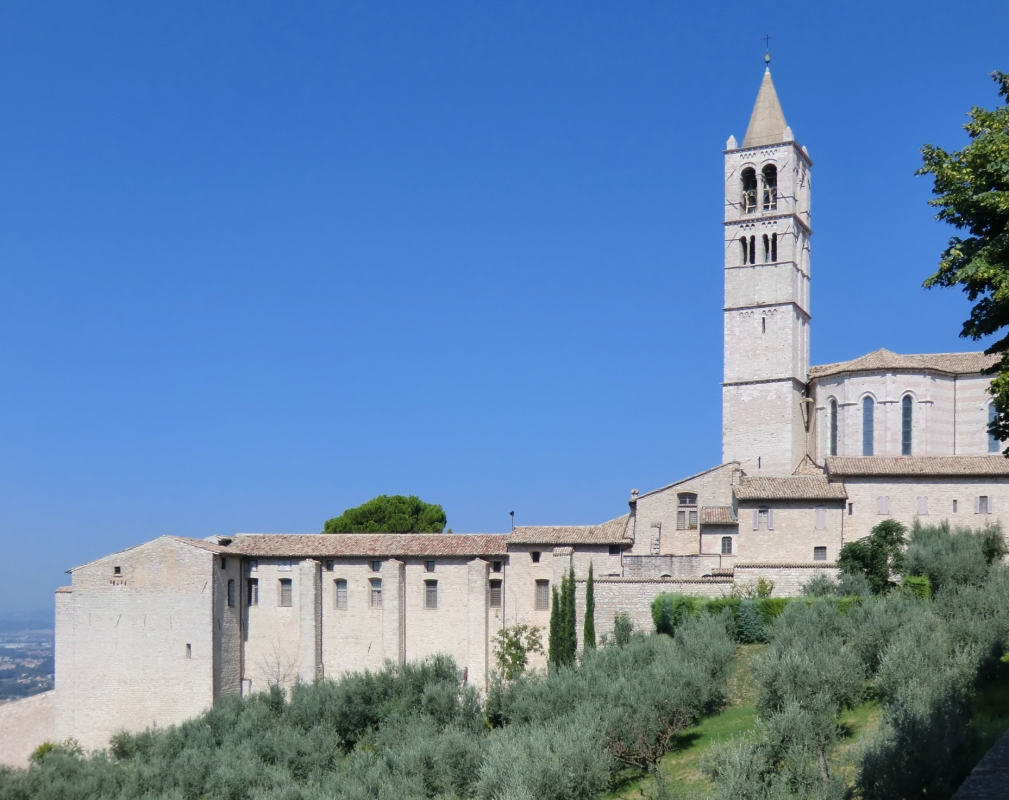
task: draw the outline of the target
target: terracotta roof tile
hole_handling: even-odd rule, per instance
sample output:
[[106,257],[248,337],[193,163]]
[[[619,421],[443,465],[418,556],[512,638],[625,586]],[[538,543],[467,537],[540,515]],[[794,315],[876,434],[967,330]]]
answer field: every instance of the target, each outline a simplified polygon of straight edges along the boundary
[[54,593],[72,593],[72,586],[64,586],[56,589]]
[[508,534],[342,534],[239,534],[234,536],[226,551],[254,557],[385,557],[446,556],[467,557],[507,555]]
[[838,456],[826,458],[828,474],[834,477],[923,476],[1009,475],[1009,459],[997,454],[991,455],[958,456],[850,457]]
[[700,510],[700,525],[733,525],[737,524],[737,520],[733,518],[731,506],[720,506],[718,507],[702,507]]
[[982,352],[901,355],[885,349],[879,349],[861,357],[848,361],[810,367],[810,380],[850,372],[870,372],[894,370],[935,372],[953,375],[978,374],[998,361],[998,355],[986,355]]
[[825,477],[805,476],[790,476],[786,477],[743,477],[740,485],[732,488],[738,500],[821,500],[844,499],[848,496],[842,483],[829,483]]
[[629,514],[594,526],[517,526],[509,537],[509,542],[516,544],[552,544],[559,545],[582,544],[622,544],[631,540],[628,528]]
[[813,461],[807,453],[800,462],[793,472],[794,476],[820,476],[824,475],[824,469]]

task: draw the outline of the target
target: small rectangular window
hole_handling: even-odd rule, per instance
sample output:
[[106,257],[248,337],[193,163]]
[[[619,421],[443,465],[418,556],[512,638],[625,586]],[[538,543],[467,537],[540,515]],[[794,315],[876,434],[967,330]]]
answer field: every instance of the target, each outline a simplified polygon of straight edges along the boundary
[[435,572],[435,561],[430,560],[425,562],[425,571],[429,573]]
[[916,498],[917,506],[917,515],[928,515],[928,498],[925,496],[919,496]]
[[114,566],[113,568],[113,572],[115,576],[119,576],[122,574],[121,570],[121,566]]
[[248,562],[249,566],[249,572],[256,572],[258,569],[258,560],[253,559]]
[[677,511],[676,526],[678,530],[685,530],[687,525],[686,520],[686,512],[682,510]]
[[291,560],[280,560],[278,563],[278,571],[291,571],[292,567],[292,563]]
[[192,647],[190,643],[185,644],[185,659],[192,659]]
[[348,602],[347,593],[347,581],[342,579],[334,580],[335,592],[335,608],[338,609],[343,610],[347,609]]
[[815,508],[815,530],[826,530],[826,508]]
[[235,607],[235,582],[233,579],[229,579],[227,583],[227,603],[228,607]]
[[372,608],[382,608],[382,579],[371,579],[370,584],[370,604]]
[[697,529],[698,525],[698,512],[695,510],[689,510],[688,513],[688,521],[687,528],[692,530],[693,529]]
[[827,548],[824,546],[818,546],[813,549],[814,550],[813,557],[814,561],[827,561]]
[[878,499],[878,513],[881,515],[887,515],[890,513],[889,508],[889,496],[879,496]]
[[332,572],[335,567],[335,561],[331,559],[326,561],[326,571]]
[[609,545],[609,556],[619,556],[621,553],[621,545]]
[[983,514],[987,514],[991,513],[991,498],[988,496],[980,496],[976,498],[975,507],[975,513]]
[[540,559],[541,553],[538,551],[533,551],[530,553],[531,557],[532,563],[540,563]]
[[726,536],[721,538],[721,555],[731,555],[733,551],[732,542],[732,537]]
[[953,501],[952,499],[952,513],[956,514],[957,512],[958,514],[958,502],[955,498]]
[[435,579],[429,581],[425,581],[425,607],[428,609],[436,609],[438,604],[438,583]]
[[250,579],[248,583],[248,606],[254,606],[258,605],[259,597],[259,583],[258,579]]
[[538,610],[545,610],[550,608],[550,582],[547,580],[537,580],[535,586],[535,608]]
[[222,570],[226,570],[226,558],[222,557],[220,562],[220,566]]
[[847,512],[849,516],[853,516],[853,508],[854,504],[853,502],[849,502],[847,506]]
[[502,573],[502,561],[492,561],[492,572],[497,573]]
[[489,587],[489,606],[492,608],[500,608],[502,604],[502,580],[491,580]]
[[378,560],[375,560],[370,562],[371,571],[376,572],[380,572],[381,570],[382,562]]
[[291,607],[293,603],[292,579],[282,579],[279,581],[280,587],[280,598],[279,605],[282,607]]

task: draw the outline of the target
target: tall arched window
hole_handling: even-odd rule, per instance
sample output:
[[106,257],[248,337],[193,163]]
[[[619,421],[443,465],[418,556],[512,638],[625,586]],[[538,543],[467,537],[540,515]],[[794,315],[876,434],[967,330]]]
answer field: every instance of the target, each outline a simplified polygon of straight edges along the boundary
[[745,213],[752,213],[756,210],[757,194],[757,179],[755,170],[751,167],[744,169],[741,176],[742,182],[742,208]]
[[746,236],[741,236],[740,240],[742,252],[742,264],[746,266],[749,262],[748,257],[748,245]]
[[838,422],[837,417],[838,411],[837,400],[831,399],[829,403],[829,455],[834,456],[838,454],[837,450],[838,430]]
[[862,410],[862,456],[873,456],[874,423],[874,401],[870,396],[863,399]]
[[774,233],[771,237],[771,261],[775,263],[778,259],[777,252],[777,246],[778,234]]
[[762,198],[762,207],[764,211],[771,211],[776,210],[777,198],[777,171],[776,166],[772,164],[767,164],[762,170],[763,187]]
[[762,239],[763,243],[764,261],[768,263],[771,259],[771,254],[770,239],[767,234],[763,234]]
[[[996,453],[1000,452],[1000,443],[989,431],[988,436],[988,453]],[[996,410],[994,405],[992,402],[988,407],[988,422],[990,423],[994,421],[996,416]]]
[[913,401],[910,395],[905,395],[902,400],[901,444],[901,454],[909,457],[912,453],[913,408]]

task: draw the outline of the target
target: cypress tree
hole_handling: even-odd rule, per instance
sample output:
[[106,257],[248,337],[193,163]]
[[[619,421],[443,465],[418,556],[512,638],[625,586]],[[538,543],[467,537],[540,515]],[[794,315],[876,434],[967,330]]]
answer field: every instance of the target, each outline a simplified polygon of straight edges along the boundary
[[548,664],[553,667],[562,664],[562,647],[561,640],[562,632],[560,595],[555,584],[552,591],[548,648]]
[[577,645],[575,600],[575,582],[573,565],[562,581],[560,611],[560,623],[561,627],[560,642],[561,664],[569,666],[574,664]]
[[583,635],[583,646],[585,650],[595,649],[596,645],[594,621],[594,587],[593,566],[590,560],[588,576],[586,585],[585,608]]

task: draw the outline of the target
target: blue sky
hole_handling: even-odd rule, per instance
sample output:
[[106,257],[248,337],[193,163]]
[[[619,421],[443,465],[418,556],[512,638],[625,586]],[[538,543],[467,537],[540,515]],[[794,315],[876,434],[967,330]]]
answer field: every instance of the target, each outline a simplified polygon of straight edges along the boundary
[[325,519],[380,493],[413,493],[444,506],[454,531],[505,531],[513,508],[518,523],[595,523],[624,513],[630,489],[652,489],[720,461],[722,147],[730,133],[742,138],[762,73],[763,35],[771,33],[772,69],[787,121],[813,157],[813,363],[846,359],[883,346],[903,353],[976,349],[957,336],[968,305],[959,293],[921,290],[949,232],[930,218],[928,180],[914,177],[922,142],[961,147],[964,115],[972,105],[996,105],[991,69],[1008,69],[1003,3],[972,3],[969,17],[953,19],[948,3],[598,3],[419,3],[5,3],[0,9],[0,546],[9,566],[0,587],[0,607],[11,613],[49,609],[65,568],[166,533],[198,537],[242,531],[316,531]]

